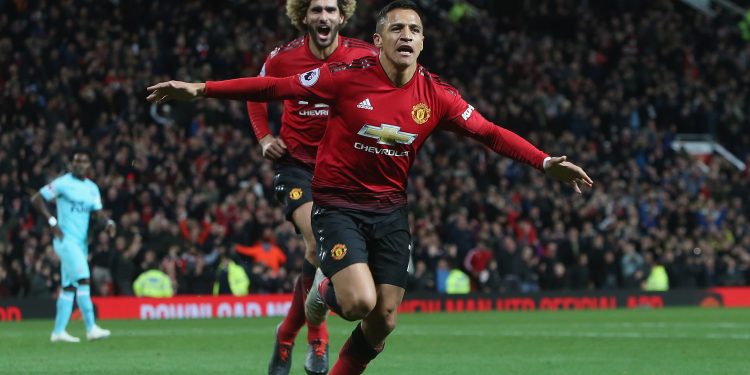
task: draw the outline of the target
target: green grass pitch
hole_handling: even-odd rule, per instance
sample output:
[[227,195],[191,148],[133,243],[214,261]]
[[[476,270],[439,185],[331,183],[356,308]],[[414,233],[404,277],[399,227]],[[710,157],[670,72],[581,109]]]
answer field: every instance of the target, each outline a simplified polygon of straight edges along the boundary
[[[368,367],[367,374],[709,374],[750,374],[750,309],[724,309],[664,309],[540,312],[507,312],[400,315],[398,327],[387,343],[385,351]],[[18,323],[0,323],[0,374],[153,374],[265,374],[272,347],[273,331],[280,318],[162,321],[100,321],[100,325],[113,331],[113,337],[104,341],[75,344],[48,343],[53,321],[26,321]],[[332,316],[328,323],[331,334],[331,361],[335,360],[338,351],[354,324]],[[306,330],[302,330],[294,351],[292,374],[304,374],[302,367],[306,344]],[[67,331],[83,338],[83,322],[72,321]]]

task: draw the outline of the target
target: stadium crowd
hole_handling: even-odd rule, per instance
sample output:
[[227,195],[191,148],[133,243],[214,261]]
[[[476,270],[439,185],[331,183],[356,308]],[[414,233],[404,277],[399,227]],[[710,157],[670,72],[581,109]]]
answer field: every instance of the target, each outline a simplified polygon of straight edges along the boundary
[[[603,288],[640,288],[654,266],[665,266],[671,288],[750,284],[750,175],[718,157],[695,158],[670,148],[677,133],[708,133],[750,166],[750,43],[741,40],[736,18],[722,13],[711,19],[677,2],[556,0],[521,2],[424,0],[426,46],[420,62],[455,86],[485,116],[526,137],[548,153],[573,156],[595,181],[594,187],[580,196],[533,170],[497,156],[475,143],[440,132],[427,142],[411,172],[409,194],[413,235],[413,269],[408,291],[444,291],[447,272],[459,267],[472,277],[474,290],[510,292]],[[46,296],[56,293],[60,276],[48,226],[32,209],[28,197],[65,169],[73,147],[86,146],[94,151],[93,177],[120,231],[114,239],[92,227],[89,255],[97,295],[130,295],[134,278],[147,269],[163,269],[178,293],[208,294],[230,258],[247,269],[252,293],[289,292],[303,262],[304,246],[272,195],[273,165],[262,157],[250,128],[244,103],[209,100],[193,104],[148,105],[144,87],[169,77],[189,81],[257,75],[268,51],[297,35],[283,13],[282,1],[172,1],[0,1],[0,297]],[[356,16],[342,34],[371,41],[374,11],[382,2],[359,0]],[[271,119],[278,118],[279,106],[271,106]]]

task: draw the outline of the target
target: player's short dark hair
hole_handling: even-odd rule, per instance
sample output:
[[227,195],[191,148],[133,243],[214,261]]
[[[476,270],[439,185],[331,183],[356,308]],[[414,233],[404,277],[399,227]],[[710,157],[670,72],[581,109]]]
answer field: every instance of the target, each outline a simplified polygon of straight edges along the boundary
[[89,160],[93,160],[93,153],[90,148],[82,147],[76,147],[78,148],[74,148],[70,155],[71,159],[72,160],[75,155],[79,154],[83,154],[88,156]]
[[387,17],[387,14],[393,10],[398,9],[408,9],[412,10],[417,13],[421,20],[425,19],[420,9],[417,4],[413,1],[409,0],[395,0],[388,4],[377,13],[376,18],[376,27],[375,32],[379,33],[382,25],[384,25]]

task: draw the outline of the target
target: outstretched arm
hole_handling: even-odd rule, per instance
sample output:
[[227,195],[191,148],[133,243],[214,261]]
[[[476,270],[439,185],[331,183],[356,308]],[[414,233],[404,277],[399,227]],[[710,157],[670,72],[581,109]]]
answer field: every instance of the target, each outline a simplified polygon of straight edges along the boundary
[[263,102],[296,98],[307,100],[316,100],[320,102],[331,102],[336,94],[336,87],[329,69],[325,65],[311,71],[294,76],[281,78],[271,77],[252,77],[220,81],[210,81],[203,83],[190,83],[179,81],[172,81],[162,82],[147,88],[148,94],[147,101],[160,103],[168,101],[188,101],[203,97]]
[[551,157],[537,148],[522,137],[487,120],[472,107],[458,97],[448,98],[449,103],[449,120],[445,123],[449,130],[469,136],[485,144],[496,152],[544,171],[549,176],[559,181],[572,186],[577,193],[581,193],[579,184],[591,187],[593,183],[592,179],[579,166],[567,161],[567,156]]

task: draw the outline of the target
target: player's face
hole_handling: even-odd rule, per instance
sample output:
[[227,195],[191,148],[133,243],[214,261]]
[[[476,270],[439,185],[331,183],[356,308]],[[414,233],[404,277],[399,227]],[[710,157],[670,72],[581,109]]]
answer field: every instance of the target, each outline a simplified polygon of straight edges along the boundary
[[305,18],[303,22],[307,27],[310,38],[317,47],[321,49],[328,47],[335,41],[339,30],[344,20],[343,16],[339,10],[337,0],[312,0],[308,8]]
[[410,9],[394,9],[386,15],[385,23],[380,27],[379,32],[374,35],[374,43],[395,66],[403,68],[416,64],[417,59],[423,48],[424,39],[422,22],[418,14],[414,11]]
[[72,170],[73,174],[79,177],[84,177],[88,175],[89,170],[91,166],[91,161],[88,155],[79,153],[73,156],[72,166]]

